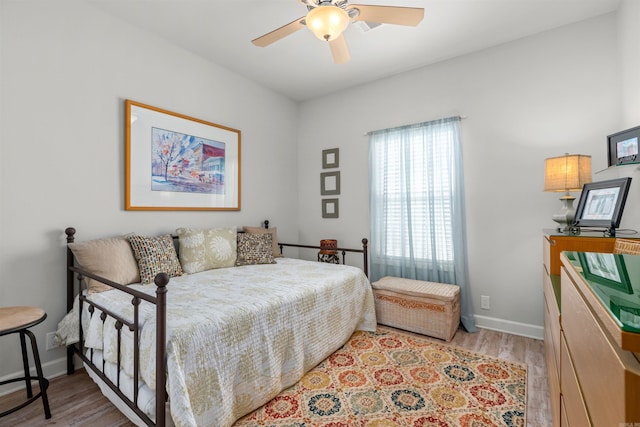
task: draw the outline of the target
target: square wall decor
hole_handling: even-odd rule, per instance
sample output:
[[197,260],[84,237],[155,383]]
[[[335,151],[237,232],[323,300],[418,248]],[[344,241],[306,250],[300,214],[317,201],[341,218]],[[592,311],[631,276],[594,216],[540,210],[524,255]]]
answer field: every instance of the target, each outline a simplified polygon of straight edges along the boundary
[[340,171],[335,172],[329,172],[321,173],[321,195],[340,195]]
[[339,218],[339,201],[336,197],[335,199],[322,199],[322,218]]
[[339,151],[338,147],[333,149],[327,149],[322,151],[322,165],[323,169],[334,168],[339,167]]

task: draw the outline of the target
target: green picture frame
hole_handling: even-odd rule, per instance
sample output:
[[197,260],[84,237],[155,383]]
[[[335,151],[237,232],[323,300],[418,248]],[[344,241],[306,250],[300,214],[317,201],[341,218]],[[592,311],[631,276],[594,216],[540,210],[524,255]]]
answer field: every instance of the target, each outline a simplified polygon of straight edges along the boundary
[[579,253],[577,254],[582,268],[585,279],[629,295],[633,294],[633,290],[624,261],[623,256],[619,254],[605,253]]

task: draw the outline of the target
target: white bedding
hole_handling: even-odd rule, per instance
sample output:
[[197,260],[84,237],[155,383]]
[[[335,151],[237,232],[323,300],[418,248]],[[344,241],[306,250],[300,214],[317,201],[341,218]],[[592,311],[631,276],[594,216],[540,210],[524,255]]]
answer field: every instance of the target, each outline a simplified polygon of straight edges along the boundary
[[[298,381],[305,373],[344,344],[355,330],[375,331],[376,323],[373,298],[369,282],[361,270],[353,267],[283,258],[278,258],[276,264],[224,268],[172,278],[168,286],[167,335],[168,370],[167,385],[173,420],[177,426],[231,426],[235,420],[266,403],[282,390]],[[155,307],[143,301],[140,312],[140,322],[143,326],[140,339],[141,355],[140,377],[151,390],[155,390]],[[103,328],[102,322],[95,313],[85,335],[85,345],[103,350],[106,361],[116,363],[116,336],[112,321],[108,319]],[[91,300],[132,319],[131,297],[115,290],[91,295]],[[132,360],[131,338],[123,340],[123,362]],[[137,289],[150,294],[155,294],[155,285],[131,285]],[[130,376],[133,371],[132,363],[124,363],[123,368]]]

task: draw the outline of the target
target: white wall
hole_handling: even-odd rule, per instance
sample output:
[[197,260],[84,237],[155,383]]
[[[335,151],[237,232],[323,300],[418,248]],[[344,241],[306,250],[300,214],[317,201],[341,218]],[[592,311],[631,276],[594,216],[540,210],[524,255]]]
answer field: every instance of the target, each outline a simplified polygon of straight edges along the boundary
[[[557,194],[543,192],[543,164],[546,157],[561,155],[566,152],[592,155],[594,170],[605,168],[607,162],[606,135],[619,125],[620,111],[619,75],[617,70],[616,17],[611,14],[493,48],[303,103],[300,109],[299,163],[299,198],[300,240],[309,242],[338,235],[342,244],[352,246],[369,233],[368,202],[368,164],[367,131],[458,115],[467,116],[462,122],[462,139],[464,148],[470,278],[475,310],[480,325],[536,336],[542,336],[543,314],[542,291],[542,228],[555,226],[550,217],[561,207]],[[339,219],[322,219],[319,182],[322,149],[340,148],[341,195]],[[490,311],[480,309],[480,295],[491,296]]]
[[623,117],[622,130],[640,125],[640,34],[637,23],[640,18],[640,2],[633,0],[623,0],[618,11],[618,18],[620,57],[620,63],[622,78],[622,89],[623,110],[622,119]]
[[[79,240],[134,231],[152,234],[174,231],[177,226],[226,226],[259,225],[263,219],[270,219],[282,238],[291,241],[297,241],[296,125],[297,105],[286,98],[101,12],[85,1],[0,1],[0,94],[0,233],[2,240],[0,259],[0,305],[35,305],[45,309],[49,316],[44,323],[33,328],[38,337],[42,358],[47,364],[49,374],[59,371],[63,365],[54,363],[65,354],[62,350],[45,351],[44,334],[54,330],[65,312],[65,264],[64,227],[77,227]],[[124,212],[124,99],[130,99],[241,130],[242,134],[242,207],[241,212]],[[0,337],[0,379],[21,369],[17,336]]]
[[[635,127],[640,126],[640,72],[640,35],[637,30],[637,23],[640,18],[640,2],[633,0],[622,0],[617,14],[618,20],[619,67],[621,76],[620,84],[622,112],[619,126],[609,129],[608,134]],[[636,164],[609,167],[594,174],[594,181],[599,181],[624,177],[631,177],[632,181],[624,210],[620,228],[630,230],[640,231],[640,165]],[[622,231],[619,235],[623,236],[626,231]]]

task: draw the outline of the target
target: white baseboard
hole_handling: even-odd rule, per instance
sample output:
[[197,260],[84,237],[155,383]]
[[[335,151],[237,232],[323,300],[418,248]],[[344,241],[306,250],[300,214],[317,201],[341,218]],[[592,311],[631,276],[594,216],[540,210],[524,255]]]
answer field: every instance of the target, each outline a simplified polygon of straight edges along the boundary
[[[66,356],[42,364],[43,373],[45,377],[50,380],[53,378],[67,374],[67,361]],[[25,388],[25,381],[19,381],[0,386],[0,397]],[[3,377],[0,377],[0,382],[14,378],[18,378],[24,376],[24,372],[21,370],[11,374],[9,374]],[[35,377],[36,374],[35,366],[30,366],[30,374]],[[32,362],[31,356],[30,361]]]
[[501,319],[478,315],[475,315],[476,327],[486,329],[498,331],[531,338],[542,340],[544,339],[544,328],[540,326],[528,324]]

